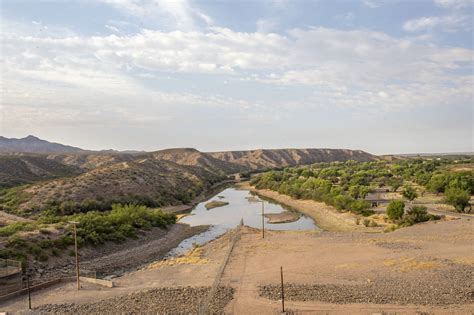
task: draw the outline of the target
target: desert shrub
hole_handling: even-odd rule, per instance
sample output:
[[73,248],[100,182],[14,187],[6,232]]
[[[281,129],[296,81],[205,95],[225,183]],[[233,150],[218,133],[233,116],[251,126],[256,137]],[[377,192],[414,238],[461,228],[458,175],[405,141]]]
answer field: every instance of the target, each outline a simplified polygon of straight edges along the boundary
[[21,231],[33,231],[37,229],[37,225],[35,223],[23,222],[16,222],[0,228],[0,236],[4,236],[4,237],[13,235]]
[[350,210],[355,213],[358,214],[360,214],[364,216],[368,216],[374,213],[374,211],[372,210],[370,210],[370,203],[364,200],[355,200],[350,203]]
[[455,207],[455,209],[459,212],[464,212],[464,209],[469,205],[470,199],[470,194],[468,190],[464,190],[456,187],[449,187],[445,192],[445,202]]
[[407,211],[405,215],[405,219],[410,221],[411,222],[415,223],[424,222],[429,220],[429,216],[427,212],[427,208],[424,206],[414,206],[407,210]]
[[410,186],[405,186],[402,192],[403,197],[410,201],[412,201],[418,197],[418,194],[417,194],[415,189],[414,188]]
[[394,201],[390,201],[389,205],[387,207],[386,213],[389,219],[393,221],[400,220],[402,217],[404,213],[404,209],[405,205],[403,201],[395,200]]
[[377,222],[373,221],[370,221],[369,226],[370,227],[378,227],[378,226]]

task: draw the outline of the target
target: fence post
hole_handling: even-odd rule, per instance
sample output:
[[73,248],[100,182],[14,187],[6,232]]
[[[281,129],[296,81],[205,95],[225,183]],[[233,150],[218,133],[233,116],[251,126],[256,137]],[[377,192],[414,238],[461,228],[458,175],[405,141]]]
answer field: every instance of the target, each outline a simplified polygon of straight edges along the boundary
[[283,270],[281,265],[281,291],[282,307],[282,313],[285,313],[284,298],[284,289],[283,274]]
[[28,272],[26,276],[27,280],[27,284],[28,300],[28,307],[31,311],[31,299],[30,282],[30,276]]

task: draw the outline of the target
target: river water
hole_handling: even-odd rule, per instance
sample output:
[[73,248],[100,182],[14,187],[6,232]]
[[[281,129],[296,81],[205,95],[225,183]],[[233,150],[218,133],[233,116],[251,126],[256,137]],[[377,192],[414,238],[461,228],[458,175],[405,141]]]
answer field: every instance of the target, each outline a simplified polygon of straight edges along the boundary
[[[267,200],[263,200],[247,190],[242,190],[234,188],[227,188],[210,199],[200,203],[191,211],[189,216],[182,218],[179,222],[185,223],[192,226],[203,225],[211,225],[210,229],[203,233],[196,235],[181,242],[179,246],[170,252],[167,256],[173,256],[181,254],[192,248],[193,244],[202,245],[220,236],[230,229],[235,228],[243,218],[244,225],[261,229],[262,221],[261,213],[263,201],[265,213],[280,213],[284,211],[294,211],[277,203]],[[296,221],[287,223],[279,223],[273,224],[265,223],[265,229],[272,230],[313,230],[318,228],[312,219],[297,212],[300,218]],[[204,205],[211,201],[224,201],[229,203],[228,205],[207,210]],[[269,219],[265,218],[266,222]]]

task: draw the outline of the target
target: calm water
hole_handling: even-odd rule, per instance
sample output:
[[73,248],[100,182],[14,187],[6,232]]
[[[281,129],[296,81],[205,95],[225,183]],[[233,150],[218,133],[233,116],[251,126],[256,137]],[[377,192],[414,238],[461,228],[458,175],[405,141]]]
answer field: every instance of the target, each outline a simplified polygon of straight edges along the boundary
[[[183,253],[191,248],[194,243],[201,245],[223,234],[228,230],[236,227],[240,222],[242,218],[245,225],[257,228],[261,228],[261,216],[262,200],[264,203],[265,213],[279,213],[289,209],[285,208],[281,205],[270,201],[264,200],[246,190],[240,190],[233,188],[228,188],[210,199],[200,203],[191,211],[190,216],[185,217],[179,221],[193,226],[202,225],[212,225],[208,231],[192,237],[183,241],[179,246],[169,253],[169,255],[174,255]],[[288,223],[269,224],[265,217],[265,229],[274,230],[309,230],[318,229],[313,220],[301,214],[297,221]],[[229,205],[207,210],[204,205],[213,200],[229,202]]]

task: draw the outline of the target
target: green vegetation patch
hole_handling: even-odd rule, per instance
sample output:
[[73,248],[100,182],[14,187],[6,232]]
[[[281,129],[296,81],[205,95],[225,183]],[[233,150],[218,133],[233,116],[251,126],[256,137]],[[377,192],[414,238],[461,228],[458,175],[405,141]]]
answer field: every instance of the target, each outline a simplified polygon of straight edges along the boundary
[[[5,258],[21,260],[26,264],[29,257],[41,261],[47,260],[49,256],[57,256],[74,244],[73,233],[73,228],[69,221],[77,221],[77,238],[79,246],[103,244],[108,241],[122,242],[129,238],[137,237],[138,231],[150,229],[156,227],[164,228],[176,222],[176,217],[171,214],[167,214],[158,209],[151,209],[144,206],[132,205],[113,205],[111,211],[104,212],[94,211],[67,216],[57,216],[48,211],[34,223],[13,223],[0,229],[1,235],[9,237],[5,244],[5,248],[0,250],[0,258]],[[53,239],[45,229],[41,233],[41,229],[35,237],[19,237],[16,233],[20,231],[28,231],[37,230],[48,225],[55,226],[61,233]]]
[[[423,159],[417,158],[392,162],[386,161],[364,162],[349,161],[344,162],[320,163],[308,166],[289,167],[278,171],[270,171],[254,177],[250,183],[259,189],[270,189],[297,199],[307,199],[325,202],[340,211],[348,211],[366,216],[372,215],[371,204],[364,200],[368,194],[377,191],[396,191],[403,185],[402,196],[412,202],[427,190],[437,194],[445,193],[445,202],[452,205],[459,212],[470,211],[471,207],[469,203],[470,196],[474,193],[474,172],[465,166],[474,164],[472,157],[458,160],[446,159]],[[456,168],[455,165],[462,165],[462,168]]]

